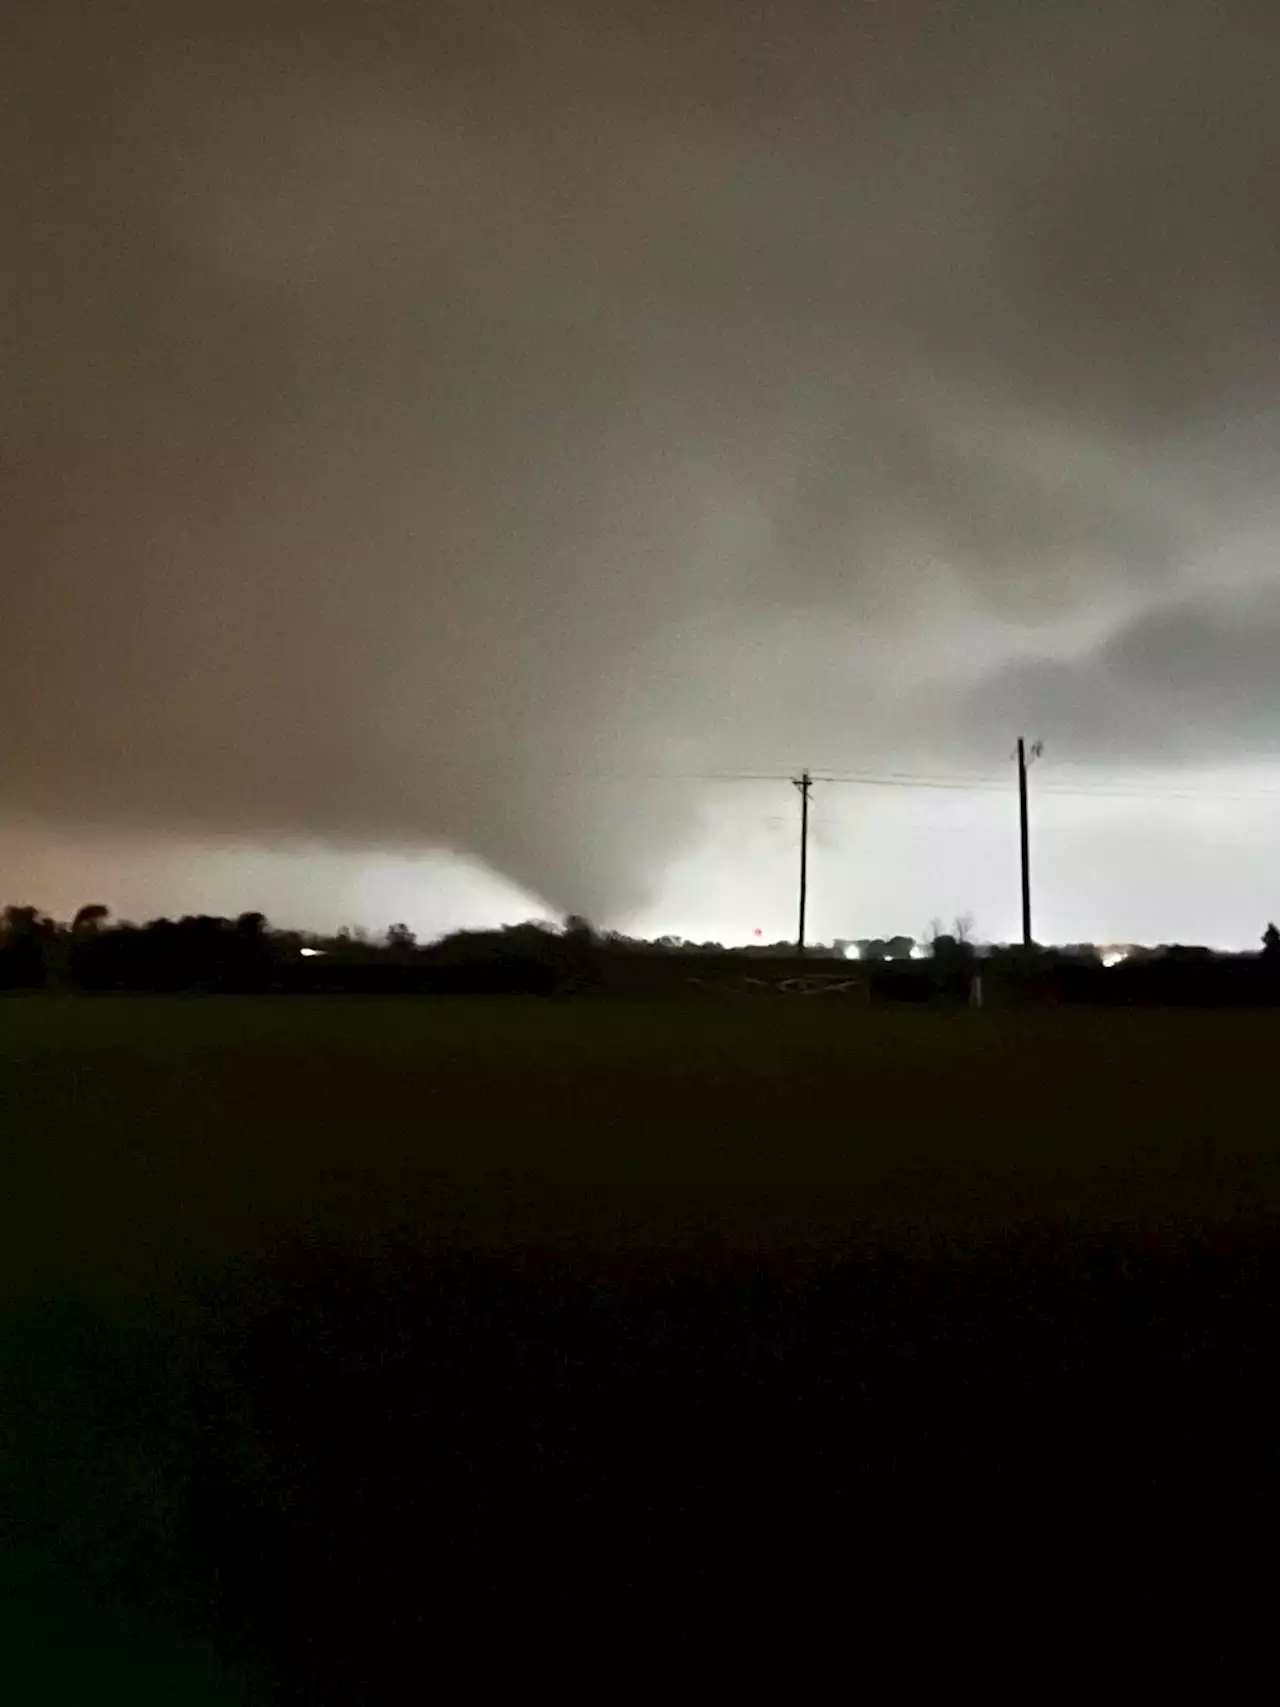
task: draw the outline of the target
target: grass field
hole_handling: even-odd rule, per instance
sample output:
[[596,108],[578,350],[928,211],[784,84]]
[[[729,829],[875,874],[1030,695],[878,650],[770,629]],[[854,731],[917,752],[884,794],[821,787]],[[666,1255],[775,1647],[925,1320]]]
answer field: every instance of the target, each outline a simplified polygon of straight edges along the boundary
[[442,1641],[459,1605],[555,1568],[620,1583],[623,1600],[654,1574],[688,1583],[743,1559],[813,1561],[839,1536],[902,1533],[904,1511],[974,1523],[974,1488],[1000,1486],[1002,1510],[1109,1510],[1147,1528],[1229,1496],[1260,1514],[1274,1496],[1273,1349],[1280,1317],[1279,1015],[897,1012],[751,998],[666,1003],[318,1000],[11,999],[0,1003],[0,1282],[4,1290],[1,1497],[8,1539],[92,1601],[219,1650],[309,1700],[393,1700],[396,1669],[417,1643]]

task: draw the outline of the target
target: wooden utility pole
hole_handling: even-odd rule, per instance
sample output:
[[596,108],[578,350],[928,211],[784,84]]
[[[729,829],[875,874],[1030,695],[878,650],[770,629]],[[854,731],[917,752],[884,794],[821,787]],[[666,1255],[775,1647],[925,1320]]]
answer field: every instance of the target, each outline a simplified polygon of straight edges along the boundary
[[1017,756],[1020,826],[1022,936],[1024,949],[1033,947],[1031,911],[1028,796],[1027,783],[1028,763],[1038,757],[1043,750],[1043,744],[1037,741],[1028,749],[1023,738],[1019,737],[1017,744]]
[[792,779],[801,796],[801,824],[797,950],[800,957],[805,955],[807,887],[807,853],[810,791],[812,784],[811,776],[806,768],[799,779]]

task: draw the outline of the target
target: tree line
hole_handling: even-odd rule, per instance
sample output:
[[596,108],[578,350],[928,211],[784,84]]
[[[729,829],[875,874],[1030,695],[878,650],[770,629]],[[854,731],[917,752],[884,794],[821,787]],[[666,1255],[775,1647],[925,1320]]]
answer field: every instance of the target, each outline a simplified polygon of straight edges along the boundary
[[904,935],[811,945],[802,961],[789,941],[732,947],[669,936],[650,941],[593,929],[585,919],[570,916],[561,927],[536,920],[489,930],[460,931],[423,946],[408,926],[397,922],[379,936],[353,928],[326,935],[272,927],[261,912],[157,918],[142,924],[114,919],[105,905],[89,903],[63,922],[30,905],[7,905],[0,914],[0,991],[250,993],[402,992],[559,994],[596,990],[663,992],[695,986],[859,991],[889,1000],[971,999],[979,976],[989,996],[1004,991],[1051,1001],[1251,1003],[1280,1001],[1280,929],[1269,923],[1256,953],[1233,955],[1181,944],[1110,954],[1092,943],[1039,949],[976,944],[966,918],[945,931],[937,921],[923,942]]

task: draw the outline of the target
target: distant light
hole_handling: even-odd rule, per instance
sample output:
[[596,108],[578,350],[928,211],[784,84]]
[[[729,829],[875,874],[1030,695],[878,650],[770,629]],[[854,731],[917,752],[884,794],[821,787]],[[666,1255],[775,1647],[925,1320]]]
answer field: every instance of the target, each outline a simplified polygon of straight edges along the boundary
[[299,950],[302,957],[319,957],[323,955],[325,951],[309,947],[304,947]]
[[917,960],[926,958],[928,954],[928,950],[925,945],[917,943],[913,945],[910,951],[910,958]]
[[848,943],[843,950],[845,959],[856,960],[860,958],[860,951],[856,943]]
[[1105,952],[1101,956],[1102,966],[1109,968],[1113,967],[1124,961],[1127,957],[1124,951],[1117,950]]

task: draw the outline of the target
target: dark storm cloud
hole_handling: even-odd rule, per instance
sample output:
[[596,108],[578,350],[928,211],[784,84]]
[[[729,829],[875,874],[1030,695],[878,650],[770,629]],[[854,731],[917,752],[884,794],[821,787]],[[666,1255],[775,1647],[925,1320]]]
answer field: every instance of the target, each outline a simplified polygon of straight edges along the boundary
[[1263,761],[1274,749],[1280,727],[1275,700],[1276,660],[1280,652],[1280,587],[1239,595],[1229,603],[1212,596],[1190,596],[1151,611],[1122,626],[1106,643],[1077,659],[1021,661],[989,673],[971,693],[960,722],[966,741],[996,753],[1011,728],[1050,729],[1056,758],[1088,762],[1102,753],[1118,761],[1210,763],[1227,759]]
[[[955,599],[1054,636],[1081,605],[1136,585],[1158,601],[1221,535],[1266,511],[1273,485],[1280,265],[1273,72],[1280,27],[1264,5],[721,5],[187,4],[31,8],[13,65],[21,87],[5,484],[8,562],[0,638],[1,789],[7,811],[143,829],[464,848],[561,905],[610,915],[650,884],[690,823],[692,797],[635,778],[731,755],[742,764],[822,734],[822,707],[806,684],[805,648],[847,623],[890,742],[899,651],[945,638]],[[993,657],[986,691],[972,695],[973,655],[949,695],[901,707],[904,731],[936,702],[939,752],[1038,709],[1092,758],[1120,746],[1165,752],[1178,671],[1191,674],[1205,748],[1258,743],[1273,726],[1262,676],[1232,664],[1233,622],[1211,604],[1176,603],[1071,666],[1046,666],[1034,694]]]

